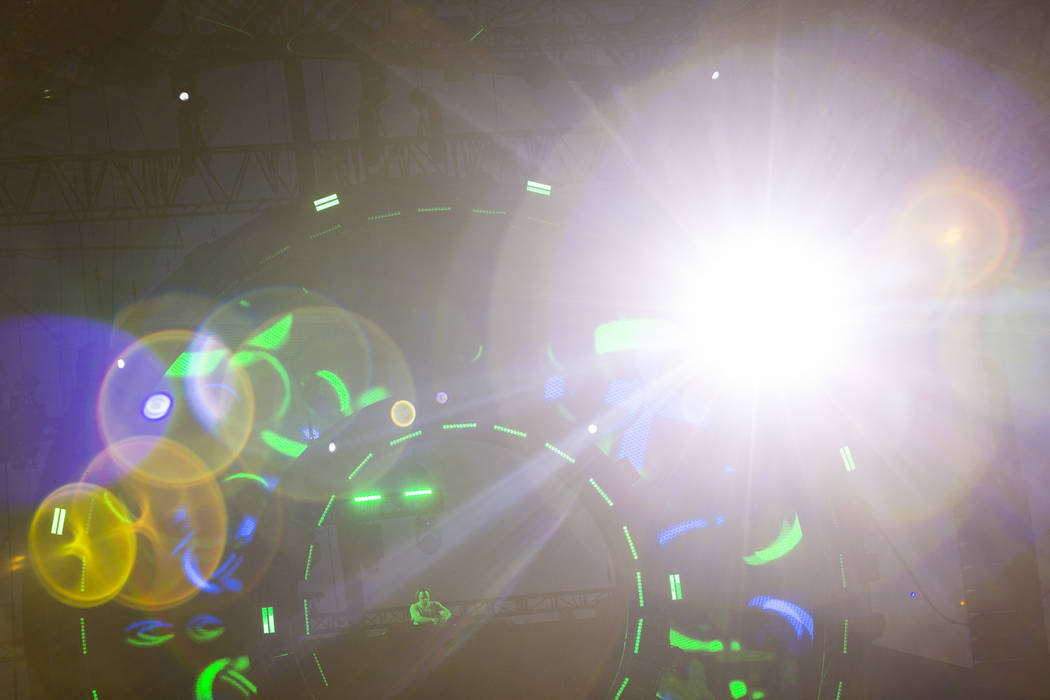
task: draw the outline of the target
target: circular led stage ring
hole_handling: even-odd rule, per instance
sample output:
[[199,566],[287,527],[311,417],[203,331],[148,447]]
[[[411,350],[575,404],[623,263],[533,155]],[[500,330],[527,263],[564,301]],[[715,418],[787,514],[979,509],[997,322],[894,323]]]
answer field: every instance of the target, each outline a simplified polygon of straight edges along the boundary
[[49,494],[37,508],[28,530],[28,551],[33,570],[48,593],[61,603],[77,607],[91,607],[103,604],[114,598],[126,583],[136,559],[136,538],[134,528],[108,506],[112,496],[107,490],[92,484],[79,483],[65,485]]
[[[622,630],[630,648],[638,652],[624,654],[606,697],[620,697],[621,684],[655,684],[653,661],[666,647],[669,629],[665,606],[653,603],[666,582],[656,558],[647,555],[656,536],[644,522],[636,522],[632,519],[643,510],[639,503],[641,489],[632,485],[637,475],[626,463],[611,460],[595,447],[588,448],[587,457],[579,459],[537,436],[536,432],[489,423],[466,422],[425,428],[368,448],[355,443],[339,450],[340,454],[353,451],[357,456],[346,462],[345,456],[338,463],[351,465],[346,479],[352,484],[370,469],[383,469],[388,462],[386,453],[410,441],[489,441],[518,455],[522,461],[544,457],[562,464],[557,473],[565,485],[577,493],[577,502],[590,511],[613,561],[618,587],[627,604],[628,613]],[[304,640],[310,639],[310,625],[323,628],[330,634],[345,622],[338,616],[322,616],[312,613],[308,599],[283,602],[283,607],[304,610],[298,620],[295,635]],[[318,504],[317,528],[324,527],[338,494],[331,494],[326,504]],[[327,468],[326,452],[312,451],[302,456],[316,469]],[[382,497],[355,502],[358,507],[381,507]],[[314,549],[308,548],[303,554],[304,560],[309,561]],[[344,498],[353,507],[352,495]]]
[[[254,393],[246,371],[232,362],[232,353],[214,337],[201,336],[188,331],[163,331],[139,340],[121,354],[126,366],[119,371],[111,370],[103,380],[98,403],[98,418],[102,434],[107,444],[114,445],[130,438],[147,437],[174,441],[195,454],[213,473],[222,470],[238,457],[248,439],[254,420]],[[142,477],[164,484],[173,478],[160,459],[149,459],[149,452],[136,449],[144,443],[138,442],[134,451],[118,450],[114,455],[128,460],[126,466],[137,469]]]
[[392,406],[390,412],[390,418],[393,423],[399,427],[406,428],[410,426],[414,423],[416,416],[416,410],[414,406],[410,401],[404,400],[398,400]]
[[[106,486],[104,501],[107,510],[129,527],[138,544],[137,555],[116,600],[126,606],[142,610],[160,610],[177,606],[193,598],[220,565],[226,542],[227,510],[223,494],[208,469],[195,454],[175,442],[161,438],[142,437],[125,440],[111,446],[92,461],[82,477],[82,486],[91,487]],[[128,468],[129,463],[139,464],[137,468]]]

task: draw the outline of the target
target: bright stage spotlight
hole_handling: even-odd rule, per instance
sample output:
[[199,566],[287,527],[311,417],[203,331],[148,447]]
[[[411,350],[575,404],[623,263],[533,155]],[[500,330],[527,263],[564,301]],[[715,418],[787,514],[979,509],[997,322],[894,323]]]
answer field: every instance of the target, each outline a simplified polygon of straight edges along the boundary
[[830,377],[843,367],[852,338],[851,301],[856,281],[831,251],[810,240],[784,236],[729,241],[710,251],[695,271],[682,313],[683,344],[704,374],[728,382],[730,387],[751,386],[772,389],[804,389]]

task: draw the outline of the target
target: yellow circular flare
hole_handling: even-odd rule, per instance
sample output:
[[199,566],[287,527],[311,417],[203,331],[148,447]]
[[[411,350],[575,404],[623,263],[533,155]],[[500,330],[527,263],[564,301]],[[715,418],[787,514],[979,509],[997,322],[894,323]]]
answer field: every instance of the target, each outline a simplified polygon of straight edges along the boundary
[[398,400],[391,406],[390,417],[392,422],[399,427],[405,428],[411,426],[416,417],[416,410],[414,406],[410,401],[404,400]]

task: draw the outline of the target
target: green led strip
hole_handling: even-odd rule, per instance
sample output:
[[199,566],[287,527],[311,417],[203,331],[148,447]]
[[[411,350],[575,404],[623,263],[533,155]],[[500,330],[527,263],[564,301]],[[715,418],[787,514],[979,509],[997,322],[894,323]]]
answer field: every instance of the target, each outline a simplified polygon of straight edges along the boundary
[[398,216],[402,215],[400,211],[388,213],[370,216],[368,217],[368,221],[375,221]]
[[500,211],[483,209],[479,209],[475,208],[476,209],[472,209],[472,213],[481,214],[501,215],[505,215],[507,213],[504,211]]
[[328,511],[333,502],[334,502],[335,494],[332,494],[319,519],[317,526],[320,527],[327,514]]
[[445,424],[441,427],[444,430],[472,429],[477,427],[477,423],[462,423],[460,424]]
[[323,236],[342,228],[342,224],[335,224],[335,225],[324,230],[310,235],[309,238],[312,239],[316,239]]
[[273,607],[261,607],[262,616],[263,630],[264,634],[271,634],[275,633],[275,624],[274,620]]
[[640,643],[642,633],[644,618],[639,618],[637,625],[635,641],[633,651],[634,655],[639,653]]
[[851,472],[855,471],[856,467],[850,450],[848,446],[844,446],[840,449],[840,453],[843,459],[846,471]]
[[550,196],[552,187],[550,185],[530,180],[528,179],[526,188],[527,192]]
[[360,496],[354,497],[353,500],[355,503],[366,502],[378,501],[382,499],[382,494],[371,494],[373,495]]
[[556,225],[555,223],[538,217],[528,216],[527,219],[533,221],[553,226]]
[[629,682],[629,677],[625,677],[619,689],[614,697],[614,700],[618,700],[627,686]]
[[678,631],[670,627],[669,634],[669,645],[687,651],[698,651],[710,653],[715,653],[722,652],[724,648],[723,643],[719,640],[706,641],[693,638]]
[[430,495],[434,492],[430,489],[423,489],[417,490],[405,491],[403,495],[406,497],[414,497],[428,495]]
[[593,478],[589,478],[589,482],[592,486],[597,492],[605,501],[611,508],[614,504],[613,502]]
[[639,602],[639,607],[644,607],[643,587],[642,582],[642,576],[640,571],[636,571],[636,577],[637,587]]
[[287,245],[270,255],[259,261],[259,265],[263,265],[273,260],[286,252],[291,248]]
[[625,524],[622,528],[633,557],[636,561],[638,559],[638,555],[634,544],[630,534],[627,526]]
[[494,430],[517,436],[523,438],[527,438],[527,433],[498,425],[494,425],[493,428]]
[[59,507],[55,507],[53,514],[53,519],[50,534],[57,535],[61,535],[63,531],[66,509]]
[[352,414],[351,400],[349,392],[345,384],[338,375],[329,370],[317,370],[315,375],[327,382],[330,385],[337,396],[340,408],[340,413],[346,417]]
[[557,455],[574,464],[576,460],[563,451],[552,445],[551,443],[547,442],[546,447]]
[[841,696],[843,687],[843,681],[839,681],[836,696],[836,700],[841,700]]
[[328,683],[324,672],[320,662],[317,656],[316,652],[313,652],[313,657],[321,676],[323,682],[325,687],[328,687]]
[[843,654],[846,655],[847,653],[848,631],[848,619],[844,620],[843,645]]
[[82,643],[82,649],[83,655],[87,655],[86,641],[86,637],[85,618],[80,616],[80,628]]
[[393,446],[418,436],[422,434],[423,430],[418,430],[414,432],[391,441],[388,445]]
[[262,430],[260,436],[264,443],[270,447],[275,451],[291,458],[298,458],[307,449],[307,445],[284,437],[278,434],[268,430]]
[[678,574],[670,574],[669,578],[671,597],[672,601],[680,600],[683,598],[681,590],[680,575]]
[[80,584],[80,592],[85,592],[86,570],[86,555],[81,557],[82,565],[81,569]]
[[453,207],[447,206],[449,207],[425,207],[419,208],[416,210],[420,213],[439,212],[444,212],[451,211]]
[[332,194],[313,201],[316,211],[319,212],[331,207],[338,206],[340,202],[337,194]]
[[312,556],[312,552],[315,544],[310,544],[309,547],[308,554],[304,576],[304,581],[307,581],[311,564]]
[[364,465],[373,457],[373,453],[371,451],[354,470],[347,478],[351,480]]
[[309,611],[308,610],[308,599],[304,598],[304,615],[306,635],[309,636],[310,634]]
[[734,700],[744,697],[747,693],[747,687],[745,682],[741,680],[731,680],[729,683],[729,690],[731,695]]
[[842,588],[847,590],[847,584],[845,572],[844,567],[844,555],[840,553],[839,557],[840,561],[840,568]]
[[224,482],[241,479],[250,479],[258,482],[268,489],[269,489],[270,485],[264,478],[259,475],[241,472],[241,473],[232,474],[224,478]]
[[99,700],[98,690],[92,689],[92,694],[93,700]]

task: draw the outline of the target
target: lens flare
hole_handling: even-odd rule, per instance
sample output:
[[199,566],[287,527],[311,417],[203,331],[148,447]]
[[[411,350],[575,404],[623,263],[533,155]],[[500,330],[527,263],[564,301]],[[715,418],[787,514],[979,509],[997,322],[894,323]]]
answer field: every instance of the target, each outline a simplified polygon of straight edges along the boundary
[[129,578],[136,556],[136,540],[134,528],[106,504],[113,499],[109,491],[93,484],[78,483],[65,485],[49,494],[38,507],[30,524],[28,535],[29,558],[34,571],[46,590],[58,601],[75,607],[91,607],[103,604],[116,597]]

